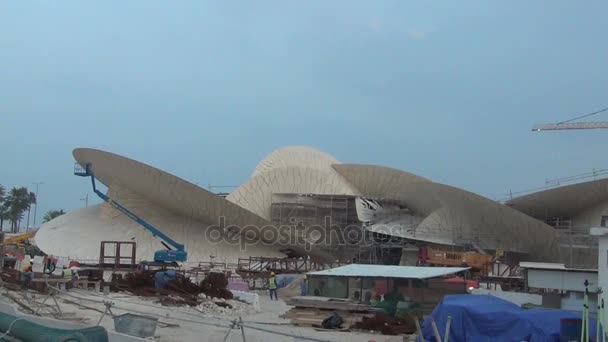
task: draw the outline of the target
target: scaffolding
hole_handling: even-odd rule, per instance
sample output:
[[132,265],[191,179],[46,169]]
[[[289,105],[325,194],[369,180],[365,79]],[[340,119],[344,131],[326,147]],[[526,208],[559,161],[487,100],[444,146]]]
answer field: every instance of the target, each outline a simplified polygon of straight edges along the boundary
[[248,285],[250,289],[268,289],[268,279],[271,272],[278,274],[303,274],[312,271],[316,271],[338,267],[345,264],[337,262],[329,262],[327,263],[314,261],[310,257],[294,258],[251,257],[247,258],[239,258],[236,272]]
[[312,241],[318,247],[335,256],[337,262],[344,263],[387,264],[398,264],[401,257],[401,251],[408,243],[407,239],[376,233],[367,229],[359,219],[356,208],[356,196],[340,195],[297,194],[280,193],[272,195],[271,214],[273,225],[282,227],[287,226],[295,227],[297,235],[303,234],[306,229],[312,227],[322,227],[325,234],[325,240]]

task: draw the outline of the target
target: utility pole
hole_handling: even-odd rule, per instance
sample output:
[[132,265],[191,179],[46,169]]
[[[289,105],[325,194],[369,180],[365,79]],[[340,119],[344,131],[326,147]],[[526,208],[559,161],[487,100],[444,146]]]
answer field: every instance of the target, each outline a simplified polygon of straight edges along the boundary
[[80,201],[84,201],[85,203],[85,207],[88,207],[88,192],[83,199],[82,197],[80,200]]
[[37,208],[39,203],[39,195],[38,197],[39,189],[39,185],[43,185],[45,183],[43,182],[34,182],[33,184],[35,185],[36,203],[34,210],[33,225],[34,228],[36,225]]

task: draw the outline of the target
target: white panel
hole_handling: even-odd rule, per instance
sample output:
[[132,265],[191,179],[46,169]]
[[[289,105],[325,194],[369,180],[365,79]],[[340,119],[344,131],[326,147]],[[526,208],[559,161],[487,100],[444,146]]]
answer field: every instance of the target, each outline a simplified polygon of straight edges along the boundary
[[583,292],[585,289],[584,283],[587,279],[590,284],[588,290],[593,293],[597,292],[598,282],[598,274],[591,272],[569,272],[554,270],[545,270],[527,269],[528,287],[533,288],[562,290]]
[[320,276],[360,277],[376,277],[399,278],[424,279],[438,277],[457,273],[468,270],[468,267],[429,267],[407,266],[381,265],[357,264],[349,264],[351,265],[342,266],[322,271],[310,272],[309,275]]

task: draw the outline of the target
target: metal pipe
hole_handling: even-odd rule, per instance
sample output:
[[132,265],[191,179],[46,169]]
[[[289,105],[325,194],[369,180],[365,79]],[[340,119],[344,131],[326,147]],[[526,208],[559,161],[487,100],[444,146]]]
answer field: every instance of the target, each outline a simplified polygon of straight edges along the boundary
[[38,197],[39,189],[39,185],[45,184],[43,183],[45,182],[34,182],[33,185],[34,183],[36,187],[35,189],[36,199],[36,203],[34,209],[34,213],[33,222],[32,226],[35,227],[36,225],[37,208],[39,203],[39,195]]
[[431,324],[433,332],[435,336],[437,342],[442,342],[442,340],[436,324],[434,320],[431,320]]
[[239,316],[239,324],[242,336],[242,338],[243,342],[246,342],[245,332],[244,330],[242,318],[243,317]]
[[452,316],[448,316],[447,322],[446,324],[446,328],[444,336],[444,342],[448,342],[449,341],[450,331],[451,326]]

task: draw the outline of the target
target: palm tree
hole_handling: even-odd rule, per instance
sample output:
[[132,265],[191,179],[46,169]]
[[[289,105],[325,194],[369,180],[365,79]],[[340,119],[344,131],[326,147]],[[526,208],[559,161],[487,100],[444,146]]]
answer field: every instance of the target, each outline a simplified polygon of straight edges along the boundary
[[3,231],[3,224],[6,219],[6,221],[10,220],[9,209],[9,205],[8,207],[7,203],[4,202],[0,204],[0,231]]
[[33,192],[29,192],[29,200],[28,213],[27,218],[26,231],[29,230],[30,213],[32,204],[33,205],[36,205],[36,194]]
[[6,195],[5,188],[0,183],[0,231],[4,230],[3,229],[3,224],[5,219],[6,221],[8,218],[7,210],[4,204],[5,204],[4,200],[5,200],[4,196]]
[[66,212],[62,209],[58,210],[50,210],[44,215],[43,219],[43,223],[49,222],[50,221],[57,217],[62,215]]
[[17,188],[13,187],[9,192],[9,193],[4,202],[7,203],[9,208],[9,218],[11,222],[11,232],[16,233],[19,229],[19,221],[23,218],[23,214],[30,206],[30,200],[29,191],[24,187]]

